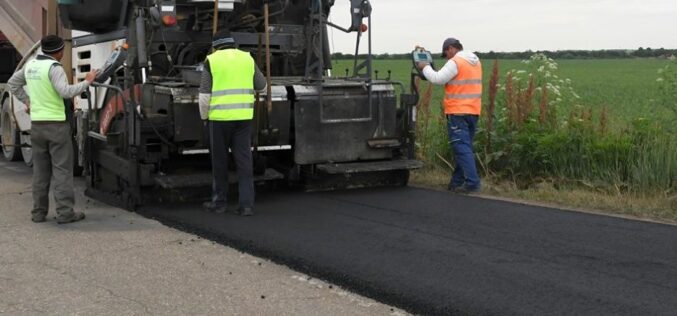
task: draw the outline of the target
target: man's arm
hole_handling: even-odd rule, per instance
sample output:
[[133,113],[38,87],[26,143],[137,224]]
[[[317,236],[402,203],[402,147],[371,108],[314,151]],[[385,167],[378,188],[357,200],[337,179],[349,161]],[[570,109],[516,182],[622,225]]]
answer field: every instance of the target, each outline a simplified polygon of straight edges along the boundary
[[255,63],[254,85],[255,91],[256,89],[259,93],[260,92],[264,91],[267,87],[267,82],[265,77],[259,68]]
[[458,68],[456,64],[453,60],[448,60],[446,64],[437,72],[429,65],[425,66],[422,71],[423,74],[428,81],[434,84],[440,85],[444,85],[453,79],[458,73]]
[[87,78],[81,82],[73,85],[69,85],[65,71],[62,66],[58,65],[53,65],[50,69],[49,74],[49,78],[52,85],[56,91],[61,97],[65,99],[69,99],[84,92],[89,86],[91,82],[94,78],[89,74],[93,72],[88,73]]
[[22,68],[13,74],[7,83],[10,92],[22,102],[22,103],[27,104],[29,103],[29,97],[23,87],[26,85],[26,81],[24,72]]
[[209,62],[207,59],[204,64],[204,67],[202,72],[201,81],[199,89],[199,109],[200,115],[202,120],[207,120],[209,113],[209,107],[211,98],[212,84],[212,76],[210,70]]

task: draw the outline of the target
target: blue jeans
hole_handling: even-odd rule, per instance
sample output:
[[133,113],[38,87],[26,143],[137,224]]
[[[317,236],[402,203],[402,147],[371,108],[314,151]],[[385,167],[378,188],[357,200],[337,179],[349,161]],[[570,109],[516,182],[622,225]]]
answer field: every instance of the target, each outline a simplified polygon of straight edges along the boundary
[[480,189],[480,180],[478,175],[474,158],[473,147],[473,141],[477,126],[478,115],[447,115],[448,131],[449,142],[455,157],[456,165],[450,184],[450,188],[459,188],[465,186],[465,188],[472,191]]

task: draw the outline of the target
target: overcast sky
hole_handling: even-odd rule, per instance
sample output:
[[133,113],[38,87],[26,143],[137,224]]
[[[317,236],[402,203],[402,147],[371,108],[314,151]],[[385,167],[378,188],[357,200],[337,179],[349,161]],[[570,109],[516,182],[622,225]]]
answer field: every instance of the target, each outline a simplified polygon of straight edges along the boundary
[[[551,50],[574,49],[634,49],[641,47],[677,49],[677,0],[511,0],[467,0],[463,1],[445,0],[372,0],[372,45],[374,53],[402,53],[411,51],[417,44],[439,53],[444,38],[452,36],[458,38],[467,49],[484,52],[493,51]],[[347,34],[335,29],[329,33],[334,52],[354,53],[356,33]],[[346,27],[350,25],[349,0],[336,0],[329,19],[336,24]]]

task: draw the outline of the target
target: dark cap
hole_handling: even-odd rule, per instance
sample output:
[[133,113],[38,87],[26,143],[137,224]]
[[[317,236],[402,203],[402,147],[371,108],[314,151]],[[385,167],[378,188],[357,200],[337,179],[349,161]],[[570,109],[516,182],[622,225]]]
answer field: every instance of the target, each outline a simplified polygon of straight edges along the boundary
[[65,45],[63,39],[55,35],[47,35],[41,39],[41,49],[43,53],[48,54],[52,54],[57,53],[63,49]]
[[212,47],[217,48],[224,46],[235,46],[235,41],[231,34],[229,30],[220,30],[215,33],[213,37]]
[[451,37],[449,38],[448,38],[444,41],[442,49],[442,56],[440,57],[446,57],[444,53],[447,49],[451,46],[455,47],[459,49],[463,49],[463,47],[459,40],[455,38]]

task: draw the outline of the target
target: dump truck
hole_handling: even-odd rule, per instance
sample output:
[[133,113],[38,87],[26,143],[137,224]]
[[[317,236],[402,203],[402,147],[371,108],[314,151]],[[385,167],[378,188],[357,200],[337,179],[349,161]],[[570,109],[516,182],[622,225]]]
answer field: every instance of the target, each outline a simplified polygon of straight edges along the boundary
[[[188,200],[208,196],[211,184],[208,133],[199,113],[198,90],[203,61],[211,51],[212,36],[217,30],[228,29],[242,50],[250,52],[269,82],[267,90],[256,96],[252,146],[256,183],[286,183],[312,190],[407,184],[410,170],[421,167],[422,163],[414,159],[416,94],[401,82],[373,76],[371,44],[371,3],[367,0],[350,0],[351,25],[341,26],[327,21],[335,0],[58,0],[59,26],[71,32],[67,47],[74,82],[81,81],[90,69],[99,68],[101,72],[90,89],[72,100],[72,121],[77,169],[85,174],[88,196],[129,209],[154,201]],[[341,76],[333,76],[328,27],[355,34],[356,44],[352,70]],[[7,112],[13,114],[18,136],[30,134],[30,121],[18,100],[5,93]],[[29,136],[11,140],[2,133],[7,145],[29,150]],[[39,52],[35,45],[24,54],[24,61]],[[367,54],[358,53],[365,45]]]
[[[57,2],[44,0],[2,0],[0,4],[0,146],[2,150],[2,155],[6,160],[15,161],[24,161],[29,167],[32,163],[30,143],[30,117],[23,111],[22,106],[5,88],[5,84],[15,70],[37,53],[36,43],[46,34],[55,34],[70,39],[70,30],[64,29],[58,19]],[[70,55],[67,55],[62,62],[67,73],[71,74]],[[64,53],[69,54],[70,49],[66,49]],[[12,111],[17,109],[17,115]]]
[[11,161],[22,160],[25,156],[27,165],[31,164],[30,148],[28,146],[21,148],[22,139],[25,144],[28,140],[27,132],[22,133],[18,127],[10,106],[11,98],[9,93],[6,89],[6,83],[14,72],[21,58],[18,52],[1,31],[0,34],[0,62],[0,100],[0,145],[2,145],[2,154],[5,159]]

